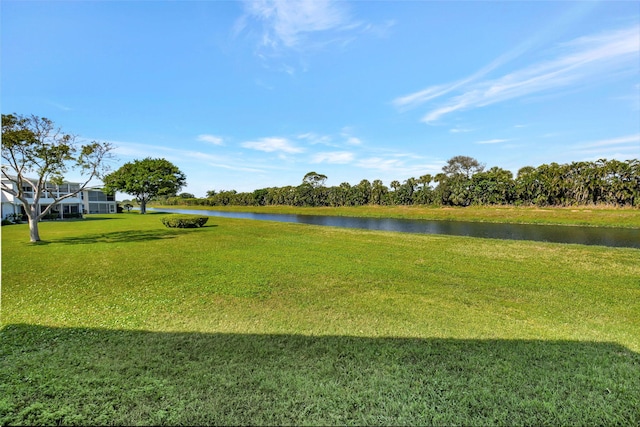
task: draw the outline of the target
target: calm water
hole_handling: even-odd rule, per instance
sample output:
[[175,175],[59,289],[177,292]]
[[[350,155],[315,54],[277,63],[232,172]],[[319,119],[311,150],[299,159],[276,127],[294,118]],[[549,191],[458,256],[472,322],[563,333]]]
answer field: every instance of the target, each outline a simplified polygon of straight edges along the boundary
[[543,225],[482,223],[474,222],[395,219],[387,218],[362,218],[307,215],[250,213],[207,210],[171,209],[161,209],[167,212],[244,219],[277,221],[339,227],[414,233],[452,235],[501,239],[524,240],[606,246],[640,248],[640,230],[636,229]]

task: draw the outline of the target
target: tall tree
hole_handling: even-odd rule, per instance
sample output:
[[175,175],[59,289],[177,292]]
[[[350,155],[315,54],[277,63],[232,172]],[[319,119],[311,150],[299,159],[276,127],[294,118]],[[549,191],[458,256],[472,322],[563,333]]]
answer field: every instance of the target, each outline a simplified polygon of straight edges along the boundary
[[474,158],[466,156],[458,155],[448,160],[446,165],[442,169],[445,174],[450,177],[457,175],[462,175],[469,180],[475,173],[482,172],[486,166]]
[[146,158],[142,160],[137,160],[127,163],[114,172],[104,177],[105,190],[114,193],[118,191],[134,196],[139,204],[141,214],[146,214],[146,206],[148,202],[158,197],[167,196],[175,196],[186,183],[186,177],[178,168],[166,159],[159,158],[155,159],[151,158]]
[[472,157],[458,155],[448,160],[446,165],[442,169],[445,177],[437,177],[440,179],[439,184],[442,188],[440,192],[443,196],[443,203],[461,206],[468,206],[471,202],[471,194],[472,176],[476,173],[484,171],[484,164],[482,164]]
[[494,167],[486,171],[480,172],[473,175],[472,180],[472,202],[480,205],[503,204],[509,204],[513,202],[515,191],[515,185],[513,180],[513,176],[511,172],[498,167]]
[[372,200],[372,204],[383,205],[387,204],[388,195],[389,191],[387,187],[385,186],[381,180],[377,179],[372,182],[372,189],[371,196]]
[[315,188],[323,186],[326,180],[327,180],[327,176],[322,174],[317,173],[314,171],[312,172],[308,172],[303,178],[303,184],[309,184],[313,187]]
[[394,197],[394,203],[400,205],[409,205],[413,204],[413,196],[417,182],[415,178],[412,177],[405,180],[404,184],[398,185],[396,181],[391,184],[395,186]]
[[[85,144],[77,144],[75,136],[64,132],[49,119],[33,115],[27,116],[12,114],[2,114],[2,190],[18,199],[21,203],[28,219],[30,242],[40,241],[38,222],[63,200],[74,197],[84,190],[91,188],[90,183],[94,178],[99,178],[108,171],[108,161],[111,157],[112,146],[108,143],[95,141]],[[84,181],[74,190],[62,195],[51,192],[51,185],[63,184],[65,174],[71,169],[78,169]],[[43,198],[47,199],[48,206],[40,206]]]
[[352,188],[353,204],[356,206],[362,206],[366,205],[370,202],[372,187],[372,185],[370,181],[366,179],[362,179],[357,185]]
[[419,177],[418,181],[420,185],[414,198],[414,203],[421,204],[428,204],[432,203],[432,192],[430,184],[433,179],[432,175],[426,174]]
[[526,166],[519,169],[515,181],[516,201],[521,204],[531,204],[535,203],[539,193],[539,179],[537,169],[531,166]]

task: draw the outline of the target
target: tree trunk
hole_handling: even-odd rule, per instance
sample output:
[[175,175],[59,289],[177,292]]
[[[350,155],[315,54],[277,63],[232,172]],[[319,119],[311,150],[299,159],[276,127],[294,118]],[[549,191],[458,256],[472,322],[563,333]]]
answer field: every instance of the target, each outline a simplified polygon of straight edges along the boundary
[[29,215],[28,218],[29,229],[30,235],[30,241],[33,242],[38,242],[41,240],[39,235],[38,224],[37,216]]
[[143,200],[139,202],[140,204],[140,214],[146,214],[146,200]]

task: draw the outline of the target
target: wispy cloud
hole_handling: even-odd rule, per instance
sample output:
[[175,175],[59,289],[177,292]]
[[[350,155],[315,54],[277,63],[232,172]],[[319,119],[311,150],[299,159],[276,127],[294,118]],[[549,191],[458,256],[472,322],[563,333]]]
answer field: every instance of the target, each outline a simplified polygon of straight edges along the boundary
[[393,103],[398,107],[414,107],[451,93],[455,94],[423,116],[422,121],[428,123],[436,121],[447,115],[458,111],[477,108],[557,88],[592,83],[600,78],[605,78],[616,72],[638,72],[638,55],[640,51],[640,26],[636,25],[631,27],[578,38],[558,46],[556,50],[558,53],[554,59],[535,63],[529,66],[497,78],[480,80],[484,76],[509,60],[515,53],[500,58],[467,78],[449,84],[433,86],[412,94],[397,98]]
[[581,145],[582,148],[608,147],[613,146],[629,146],[635,148],[640,152],[640,133],[621,137],[606,139],[589,142]]
[[363,159],[357,162],[356,166],[363,168],[370,169],[374,169],[384,171],[396,170],[402,168],[404,165],[404,161],[400,160],[402,159],[394,158],[371,157],[369,158]]
[[347,126],[342,129],[340,133],[341,137],[345,138],[345,143],[349,145],[361,145],[363,141],[359,138],[354,136],[353,133],[353,129],[349,126]]
[[119,141],[106,141],[114,146],[113,154],[127,158],[140,158],[153,157],[155,152],[162,155],[168,155],[170,150],[165,147],[161,146],[150,145],[133,142]]
[[114,155],[121,157],[120,162],[129,161],[129,159],[139,159],[149,157],[163,157],[173,162],[179,163],[202,164],[213,167],[248,172],[263,172],[265,168],[252,167],[245,162],[240,165],[238,160],[235,160],[224,155],[217,155],[195,150],[187,150],[178,148],[156,145],[152,145],[133,142],[113,141],[107,141],[114,146]]
[[72,108],[63,104],[56,102],[48,100],[46,102],[50,105],[54,107],[63,111],[71,111],[72,109]]
[[213,167],[231,170],[243,172],[247,172],[264,173],[264,169],[253,168],[249,167],[238,166],[226,164],[218,163],[209,163],[209,165]]
[[605,158],[614,158],[623,159],[637,158],[640,151],[640,133],[613,138],[604,139],[577,144],[573,147],[584,156],[588,156],[592,159]]
[[381,174],[380,178],[391,180],[408,178],[412,176],[416,177],[428,173],[435,174],[440,171],[445,162],[425,162],[425,158],[408,154],[399,154],[389,157],[384,157],[376,156],[364,158],[355,162],[354,166],[364,169],[375,171],[376,175]]
[[330,0],[295,0],[291,1],[273,0],[252,0],[244,2],[248,16],[243,17],[237,25],[236,31],[240,31],[246,27],[250,18],[254,18],[262,22],[263,26],[260,43],[264,47],[275,48],[299,48],[307,42],[309,34],[340,30],[345,31],[355,28],[359,25],[351,19],[346,4],[342,2]]
[[432,86],[420,91],[396,98],[392,102],[395,107],[405,110],[418,106],[433,99],[440,97],[473,80],[473,75],[472,77],[446,85]]
[[488,140],[476,141],[476,144],[497,144],[510,141],[510,139],[492,139]]
[[547,31],[543,31],[542,33],[529,38],[524,41],[509,51],[501,55],[490,63],[469,76],[448,84],[444,84],[431,86],[417,92],[396,98],[392,102],[396,107],[402,110],[410,109],[427,102],[433,99],[438,98],[465,86],[483,77],[501,66],[522,55],[536,45],[543,38],[543,34]]
[[223,145],[223,140],[221,137],[209,134],[202,134],[197,136],[197,141],[206,142],[215,145]]
[[328,135],[320,135],[313,132],[309,132],[303,134],[297,135],[297,139],[304,140],[313,145],[317,144],[328,145],[333,145],[332,142],[333,138]]
[[281,152],[289,154],[295,154],[304,152],[303,148],[294,145],[292,142],[285,138],[277,137],[265,137],[267,138],[262,138],[256,141],[248,141],[241,144],[243,147],[260,151],[269,152]]
[[346,164],[351,163],[354,159],[354,153],[345,151],[337,151],[335,152],[324,152],[318,153],[313,156],[311,160],[312,163],[319,163],[342,164]]
[[473,130],[474,129],[466,128],[457,127],[449,130],[450,133],[463,133],[472,132]]

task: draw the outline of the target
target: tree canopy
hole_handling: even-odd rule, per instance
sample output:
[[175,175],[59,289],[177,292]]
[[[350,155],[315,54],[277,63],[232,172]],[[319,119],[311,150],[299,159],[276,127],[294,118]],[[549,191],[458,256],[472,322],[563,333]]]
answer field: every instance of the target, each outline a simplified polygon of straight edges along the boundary
[[[15,114],[2,114],[2,190],[18,199],[21,203],[28,218],[31,242],[40,241],[38,222],[56,206],[65,199],[77,196],[81,191],[90,188],[90,182],[95,178],[99,178],[110,169],[107,160],[111,159],[112,146],[107,143],[94,141],[84,144],[76,143],[76,136],[64,132],[49,119],[32,115],[24,116]],[[62,195],[52,192],[50,186],[63,183],[65,174],[72,169],[79,170],[84,180],[77,188]],[[41,207],[41,201],[46,198],[48,204]]]
[[148,157],[142,160],[136,160],[125,164],[117,170],[104,177],[105,191],[112,193],[119,191],[134,196],[139,204],[141,214],[146,214],[146,206],[149,201],[159,197],[168,197],[175,196],[186,183],[186,177],[175,165],[165,159]]
[[479,161],[472,157],[459,155],[448,160],[446,165],[442,169],[445,174],[450,177],[458,175],[462,175],[467,178],[471,178],[476,173],[483,172],[485,165],[479,162]]
[[320,174],[314,171],[310,172],[308,172],[303,178],[303,183],[307,183],[311,185],[313,187],[319,187],[323,186],[327,178],[327,176],[322,174]]
[[317,178],[327,178],[315,172],[307,173],[301,185],[257,189],[252,192],[220,191],[208,191],[205,198],[199,199],[167,198],[164,203],[179,205],[204,205],[208,206],[233,205],[352,206],[371,204],[380,205],[427,205],[458,206],[481,205],[524,205],[557,206],[591,205],[640,206],[640,160],[634,159],[625,161],[601,159],[594,162],[573,162],[569,164],[544,164],[537,167],[529,166],[521,168],[515,178],[512,172],[495,166],[485,171],[484,165],[473,158],[465,156],[455,156],[444,165],[440,174],[406,178],[403,182],[394,179],[387,188],[379,179],[371,181],[364,179],[355,185],[344,182],[337,186],[313,185]]

